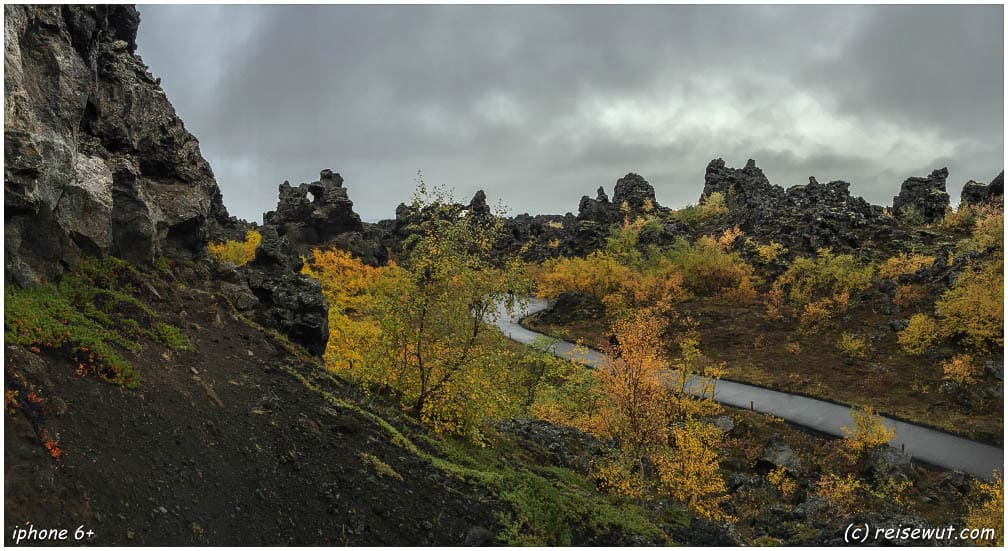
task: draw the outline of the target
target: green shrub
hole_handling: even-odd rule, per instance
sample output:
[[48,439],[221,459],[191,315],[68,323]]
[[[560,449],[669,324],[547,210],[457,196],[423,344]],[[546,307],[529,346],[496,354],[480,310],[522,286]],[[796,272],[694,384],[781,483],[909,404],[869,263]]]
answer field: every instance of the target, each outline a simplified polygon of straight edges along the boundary
[[919,209],[914,204],[901,209],[898,216],[899,221],[903,224],[909,226],[920,226],[925,223],[925,219]]
[[51,286],[24,289],[8,284],[5,288],[5,343],[60,351],[76,362],[81,372],[88,370],[105,380],[133,388],[139,386],[139,374],[121,355],[115,348],[134,350],[139,348],[138,344],[121,336],[118,332],[85,315],[63,295]]
[[396,471],[389,465],[373,454],[362,452],[359,455],[360,460],[366,465],[371,467],[379,477],[392,478],[401,481],[403,480],[402,475]]
[[162,342],[172,350],[191,351],[195,349],[185,334],[178,328],[172,325],[158,322],[155,326],[155,333]]

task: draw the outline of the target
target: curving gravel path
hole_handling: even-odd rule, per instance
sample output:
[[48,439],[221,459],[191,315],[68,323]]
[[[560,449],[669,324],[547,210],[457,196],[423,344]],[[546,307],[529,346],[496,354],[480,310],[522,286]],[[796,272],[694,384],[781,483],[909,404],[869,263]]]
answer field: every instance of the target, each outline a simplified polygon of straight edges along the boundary
[[[942,431],[898,420],[883,417],[884,425],[895,429],[894,447],[902,447],[917,460],[948,469],[961,470],[979,477],[990,478],[995,469],[1003,473],[1004,457],[1003,449],[946,433]],[[836,436],[843,436],[842,427],[854,424],[848,407],[825,401],[731,381],[717,381],[714,399],[719,403],[775,415],[793,423]],[[502,306],[493,320],[494,325],[512,340],[525,344],[531,344],[538,338],[549,337],[521,326],[518,320],[547,308],[546,300],[531,299],[525,309],[510,315]],[[596,367],[605,362],[605,355],[589,348],[583,356],[574,358],[585,366]],[[556,341],[551,351],[555,356],[569,357],[575,345],[565,341]]]

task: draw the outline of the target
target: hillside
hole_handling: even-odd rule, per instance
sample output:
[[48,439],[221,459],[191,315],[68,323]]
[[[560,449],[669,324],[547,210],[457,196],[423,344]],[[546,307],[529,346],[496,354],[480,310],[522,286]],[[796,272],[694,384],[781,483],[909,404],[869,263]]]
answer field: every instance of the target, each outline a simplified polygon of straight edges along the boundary
[[[675,209],[658,204],[652,184],[633,172],[580,201],[577,214],[504,216],[479,191],[467,204],[420,180],[414,199],[381,223],[362,223],[342,175],[326,168],[313,183],[278,184],[277,205],[259,224],[229,216],[211,167],[135,49],[140,14],[131,6],[5,6],[5,544],[34,545],[844,545],[851,525],[966,528],[952,536],[879,536],[879,543],[1002,543],[1003,481],[998,473],[976,477],[923,464],[890,443],[894,437],[877,415],[883,413],[1003,446],[1003,176],[965,186],[959,208],[950,208],[944,169],[903,181],[890,209],[867,203],[840,181],[783,188],[771,184],[753,160],[739,170],[711,160],[698,203]],[[767,415],[718,405],[714,395],[718,379],[733,379],[851,405],[853,422],[844,438],[830,437]],[[549,300],[549,308],[523,324],[604,351],[596,370],[551,353],[548,338],[525,347],[493,327],[495,313],[518,308],[531,295]],[[711,388],[686,390],[691,376],[710,376]]]

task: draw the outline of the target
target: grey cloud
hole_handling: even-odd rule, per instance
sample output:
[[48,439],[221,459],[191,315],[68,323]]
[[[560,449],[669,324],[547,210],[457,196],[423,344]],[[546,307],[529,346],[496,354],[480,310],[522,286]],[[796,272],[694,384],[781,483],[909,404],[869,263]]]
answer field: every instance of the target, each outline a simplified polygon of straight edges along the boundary
[[408,200],[419,169],[428,181],[452,187],[463,200],[481,187],[517,212],[562,212],[575,210],[580,197],[632,170],[650,179],[661,203],[676,206],[697,200],[708,160],[719,156],[738,166],[753,156],[776,184],[804,183],[808,175],[851,181],[853,192],[887,205],[903,178],[949,164],[951,192],[969,178],[987,180],[1002,169],[1002,7],[710,6],[182,6],[141,6],[140,51],[200,143],[217,176],[230,211],[252,220],[274,206],[279,182],[311,181],[324,166],[342,172],[358,211],[368,220],[392,216],[397,202]]

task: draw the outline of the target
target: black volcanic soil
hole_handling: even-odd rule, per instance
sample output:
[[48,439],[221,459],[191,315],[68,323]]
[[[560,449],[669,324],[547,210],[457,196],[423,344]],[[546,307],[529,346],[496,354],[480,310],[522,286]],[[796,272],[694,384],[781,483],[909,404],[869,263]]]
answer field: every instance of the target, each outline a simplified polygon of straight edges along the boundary
[[[483,490],[441,473],[427,462],[392,444],[388,434],[364,415],[334,407],[280,367],[289,366],[311,377],[318,369],[295,358],[283,344],[244,323],[218,296],[194,289],[181,279],[161,285],[144,299],[169,322],[184,329],[197,351],[172,351],[157,343],[146,343],[142,353],[127,356],[141,370],[141,388],[130,390],[77,374],[65,357],[7,346],[5,376],[9,385],[14,372],[37,386],[44,400],[40,416],[31,421],[24,406],[5,415],[5,543],[11,546],[14,527],[68,528],[69,544],[120,545],[460,545],[475,527],[497,533],[496,504]],[[381,476],[360,458],[361,451],[376,455],[404,478]],[[63,454],[54,461],[40,441],[42,428],[56,439]],[[81,525],[94,536],[75,542],[73,532]],[[334,394],[354,392],[329,380],[327,389]]]

